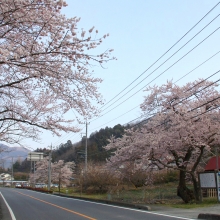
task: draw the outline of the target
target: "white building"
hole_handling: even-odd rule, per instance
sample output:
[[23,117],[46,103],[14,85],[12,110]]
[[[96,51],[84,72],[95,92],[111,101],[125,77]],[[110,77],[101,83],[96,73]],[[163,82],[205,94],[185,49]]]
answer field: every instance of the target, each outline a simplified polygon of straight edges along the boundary
[[12,178],[10,174],[6,173],[1,173],[0,176],[0,180],[3,181],[9,181],[14,180],[13,176]]

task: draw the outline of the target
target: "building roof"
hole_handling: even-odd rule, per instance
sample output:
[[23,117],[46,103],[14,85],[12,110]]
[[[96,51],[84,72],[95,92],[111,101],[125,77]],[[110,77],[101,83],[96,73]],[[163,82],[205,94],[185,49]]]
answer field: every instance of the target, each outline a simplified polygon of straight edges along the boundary
[[[208,162],[206,166],[205,167],[205,171],[210,171],[217,170],[216,164],[217,166],[216,161],[216,157],[212,157]],[[220,157],[218,157],[218,170],[220,170]]]

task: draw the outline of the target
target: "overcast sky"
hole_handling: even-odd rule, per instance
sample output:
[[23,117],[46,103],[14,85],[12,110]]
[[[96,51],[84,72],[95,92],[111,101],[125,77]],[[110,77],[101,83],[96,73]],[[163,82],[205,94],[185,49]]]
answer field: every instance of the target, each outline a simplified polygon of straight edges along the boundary
[[[112,61],[105,64],[105,68],[95,67],[95,76],[103,78],[103,82],[100,86],[99,90],[107,104],[103,108],[102,117],[97,118],[93,118],[88,126],[88,135],[107,126],[112,127],[117,124],[125,124],[140,116],[141,112],[139,106],[143,101],[144,94],[143,89],[148,85],[160,85],[171,79],[181,85],[199,78],[206,78],[220,69],[220,52],[220,45],[219,41],[220,37],[220,32],[219,27],[220,19],[218,16],[220,12],[220,4],[209,12],[219,2],[215,0],[135,0],[113,0],[109,1],[103,0],[67,0],[68,6],[63,11],[67,17],[81,17],[79,28],[83,28],[87,30],[93,26],[99,30],[100,37],[108,32],[111,36],[105,40],[100,48],[103,51],[110,48],[114,49],[113,55],[117,57],[117,61]],[[73,142],[77,142],[85,132],[85,125],[80,125],[82,131],[76,134],[63,134],[62,137],[54,137],[48,132],[43,132],[41,143],[36,143],[29,141],[24,141],[28,148],[32,149],[48,147],[51,143],[54,147],[69,140]],[[155,65],[154,63],[168,50],[170,50]],[[219,78],[220,74],[216,74],[211,80],[215,80]],[[74,118],[74,113],[69,112],[68,117]],[[123,90],[137,78],[139,78],[124,91]],[[204,30],[195,37],[194,36],[203,29],[207,25],[208,25]],[[196,69],[201,64],[209,58],[211,59]],[[177,42],[178,42],[171,50],[169,49]],[[183,35],[190,31],[186,36]],[[180,42],[177,41],[183,37]]]

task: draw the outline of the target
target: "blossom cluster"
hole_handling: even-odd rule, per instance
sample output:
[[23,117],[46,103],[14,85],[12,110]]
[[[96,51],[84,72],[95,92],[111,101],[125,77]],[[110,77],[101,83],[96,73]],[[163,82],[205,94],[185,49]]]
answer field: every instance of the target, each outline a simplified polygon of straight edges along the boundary
[[89,51],[95,50],[108,35],[98,38],[97,35],[98,31],[93,27],[87,31],[78,28],[79,18],[66,18],[61,12],[62,7],[67,7],[66,1],[58,0],[3,0],[0,6],[0,96],[1,105],[0,110],[1,115],[0,122],[0,139],[9,142],[19,142],[22,137],[29,137],[37,140],[39,132],[43,129],[49,130],[58,136],[62,130],[66,132],[70,131],[74,132],[78,131],[77,126],[73,124],[73,120],[66,120],[64,116],[66,112],[72,109],[76,116],[76,120],[80,121],[99,113],[95,104],[102,103],[102,98],[97,88],[98,84],[103,80],[94,77],[91,68],[95,64],[103,65],[103,63],[116,58],[110,56],[111,50],[107,50],[103,53],[99,53],[92,55]]

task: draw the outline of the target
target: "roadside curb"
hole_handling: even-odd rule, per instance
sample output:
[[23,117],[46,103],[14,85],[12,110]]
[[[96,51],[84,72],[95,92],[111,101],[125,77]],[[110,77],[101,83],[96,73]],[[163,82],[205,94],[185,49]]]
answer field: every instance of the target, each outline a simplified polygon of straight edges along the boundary
[[198,219],[202,219],[215,220],[220,220],[220,215],[216,214],[202,213],[198,215]]
[[[155,212],[150,206],[143,204],[136,204],[123,202],[119,201],[115,201],[100,199],[87,198],[83,197],[69,195],[64,193],[53,192],[53,195],[72,199],[83,200],[85,201],[97,203],[104,204],[121,207],[135,209]],[[197,219],[216,220],[220,220],[220,214],[202,213],[201,213],[198,211],[197,213],[198,217],[194,216],[194,220],[195,218]],[[41,192],[39,191],[39,193],[43,193]]]
[[152,208],[146,205],[135,204],[129,203],[121,202],[106,200],[97,199],[85,198],[73,196],[69,196],[65,194],[53,193],[54,195],[64,197],[76,199],[88,201],[100,203],[111,205],[120,206],[128,208],[138,209],[143,210],[150,211],[151,209]]
[[[130,208],[143,210],[150,211],[153,209],[151,207],[146,205],[136,204],[121,202],[114,201],[108,200],[95,199],[87,198],[78,197],[74,196],[70,196],[65,194],[53,193],[53,194],[58,196],[70,198],[82,200],[94,202],[106,204],[118,206]],[[202,213],[200,213],[197,218],[197,219],[216,220],[220,220],[220,214]]]

